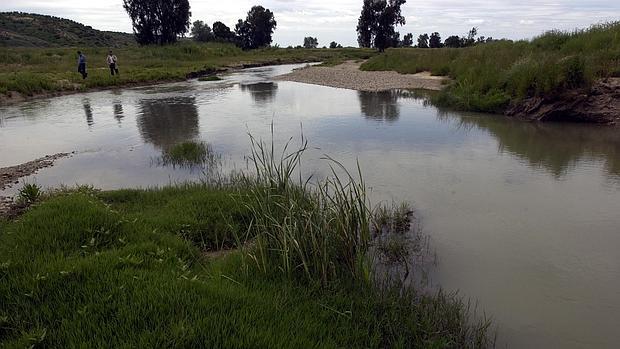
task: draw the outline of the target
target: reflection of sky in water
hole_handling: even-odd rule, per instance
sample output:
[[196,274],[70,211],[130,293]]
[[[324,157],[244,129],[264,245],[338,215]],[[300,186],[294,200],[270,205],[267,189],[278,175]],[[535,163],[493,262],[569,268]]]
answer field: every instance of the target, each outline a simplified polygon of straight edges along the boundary
[[0,109],[0,166],[9,166],[58,152],[78,151],[76,156],[58,161],[56,165],[28,179],[47,185],[86,183],[102,188],[143,187],[196,179],[196,171],[152,165],[162,151],[179,142],[193,140],[209,142],[223,157],[227,168],[244,168],[249,145],[248,132],[270,141],[270,126],[274,124],[276,142],[280,144],[302,132],[311,144],[303,169],[320,177],[328,172],[327,164],[319,158],[327,153],[353,169],[358,159],[375,200],[412,200],[424,218],[424,228],[432,237],[440,259],[437,280],[448,289],[460,288],[463,295],[477,298],[484,309],[495,317],[500,328],[500,340],[516,347],[548,347],[611,346],[620,340],[620,256],[616,250],[620,243],[620,137],[618,128],[578,125],[540,124],[513,122],[500,117],[441,112],[404,92],[367,93],[287,82],[272,82],[269,77],[290,71],[291,66],[257,68],[229,75],[217,82],[185,82],[159,86],[99,92],[35,101]]

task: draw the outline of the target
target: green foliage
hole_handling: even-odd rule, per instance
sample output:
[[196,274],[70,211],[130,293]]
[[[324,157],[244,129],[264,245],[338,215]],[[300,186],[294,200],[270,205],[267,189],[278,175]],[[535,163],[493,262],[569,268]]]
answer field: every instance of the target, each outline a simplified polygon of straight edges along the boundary
[[215,152],[211,145],[203,142],[187,141],[175,145],[167,149],[165,149],[161,160],[163,165],[170,165],[183,167],[202,166],[213,167],[219,165],[220,155]]
[[18,191],[18,200],[26,204],[30,204],[34,203],[39,200],[42,194],[41,188],[36,184],[29,183],[25,183]]
[[613,76],[620,71],[620,22],[592,26],[586,30],[581,30],[569,33],[555,31],[547,33],[529,42],[494,41],[462,49],[446,48],[438,50],[414,50],[390,49],[385,54],[372,58],[362,66],[362,70],[393,70],[403,73],[415,73],[429,70],[434,75],[447,75],[454,79],[454,83],[449,86],[435,98],[435,102],[460,109],[489,112],[502,112],[508,105],[528,97],[543,96],[575,88],[586,88],[597,79]]
[[51,16],[16,12],[0,12],[0,47],[51,47],[55,46],[90,47],[119,47],[135,45],[135,40],[131,34],[100,31],[70,20]]
[[347,49],[319,49],[303,50],[270,48],[245,51],[231,44],[214,42],[200,43],[185,41],[173,45],[161,46],[147,46],[116,49],[115,54],[119,59],[122,75],[111,77],[108,70],[100,69],[106,67],[107,49],[93,47],[82,49],[88,59],[88,78],[84,81],[76,70],[76,54],[73,48],[11,48],[0,50],[0,91],[6,94],[12,91],[28,95],[47,92],[80,90],[97,87],[119,86],[137,83],[153,83],[159,81],[183,80],[191,72],[249,63],[266,63],[277,64],[327,60],[332,59],[341,60],[367,58],[375,53],[371,50]]
[[253,6],[248,13],[246,19],[244,20],[239,19],[235,29],[238,40],[238,44],[245,50],[250,49],[256,49],[261,47],[265,47],[271,44],[272,40],[272,35],[277,25],[273,12],[261,6]]
[[360,47],[374,47],[383,52],[387,47],[397,47],[399,43],[399,34],[395,30],[395,26],[405,24],[405,18],[402,14],[401,10],[401,6],[405,4],[406,0],[364,0],[361,14],[358,20],[358,24],[356,29],[358,34],[358,43]]
[[317,48],[318,44],[318,39],[313,37],[305,37],[304,40],[303,47],[307,49],[313,49]]
[[191,30],[191,36],[193,40],[200,42],[207,42],[213,40],[213,34],[211,29],[208,24],[206,24],[202,21],[198,20],[193,22]]
[[190,24],[190,6],[188,0],[171,0],[163,1],[141,0],[123,0],[123,7],[127,12],[132,22],[136,40],[141,45],[157,44],[162,45],[173,43],[177,41],[179,35],[183,35],[188,31]]
[[213,347],[224,348],[253,347],[440,347],[479,348],[489,345],[488,322],[474,320],[468,306],[454,296],[442,293],[420,294],[411,289],[391,288],[381,289],[343,277],[321,287],[280,277],[246,272],[243,253],[237,251],[218,259],[202,252],[232,245],[233,237],[247,231],[254,217],[245,204],[255,201],[243,187],[217,188],[203,185],[145,190],[125,190],[99,193],[91,190],[67,191],[48,198],[16,221],[0,222],[0,332],[0,346],[13,347],[35,346],[54,347]]

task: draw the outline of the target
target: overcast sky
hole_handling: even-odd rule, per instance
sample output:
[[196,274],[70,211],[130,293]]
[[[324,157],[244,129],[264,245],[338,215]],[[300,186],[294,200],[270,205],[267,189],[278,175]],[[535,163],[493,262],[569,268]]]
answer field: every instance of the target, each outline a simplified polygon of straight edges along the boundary
[[[586,27],[591,24],[620,19],[620,0],[521,0],[517,1],[499,0],[469,0],[465,1],[449,0],[408,0],[403,9],[407,24],[398,30],[402,34],[412,32],[416,36],[421,33],[439,31],[443,38],[453,34],[464,35],[473,26],[478,27],[480,35],[514,39],[530,38],[548,29],[568,30]],[[363,0],[190,0],[192,21],[199,19],[211,24],[218,19],[233,28],[238,18],[244,18],[251,5],[259,4],[274,11],[278,25],[274,37],[274,42],[284,46],[301,44],[305,35],[317,36],[321,47],[334,40],[345,45],[356,45],[355,28]],[[0,0],[0,11],[19,11],[46,14],[72,19],[98,29],[131,32],[131,23],[122,7],[122,0]]]

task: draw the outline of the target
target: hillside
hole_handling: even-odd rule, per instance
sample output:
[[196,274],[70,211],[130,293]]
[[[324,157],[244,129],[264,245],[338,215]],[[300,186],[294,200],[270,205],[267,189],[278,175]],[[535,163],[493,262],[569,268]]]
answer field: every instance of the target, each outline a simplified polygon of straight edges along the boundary
[[0,12],[0,47],[50,47],[67,46],[76,47],[80,46],[95,47],[114,47],[135,45],[133,34],[101,31],[67,19],[43,15],[14,12]]

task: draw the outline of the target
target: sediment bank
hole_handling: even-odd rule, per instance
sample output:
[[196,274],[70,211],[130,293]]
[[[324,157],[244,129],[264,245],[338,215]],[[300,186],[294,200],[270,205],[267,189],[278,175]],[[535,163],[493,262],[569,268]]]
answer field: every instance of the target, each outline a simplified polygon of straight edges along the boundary
[[349,61],[333,67],[317,66],[307,67],[276,77],[275,80],[290,81],[340,88],[350,89],[368,92],[373,92],[384,91],[394,89],[412,89],[441,90],[446,84],[449,79],[445,77],[433,76],[427,72],[415,74],[402,74],[392,71],[361,71],[359,68],[361,63]]

